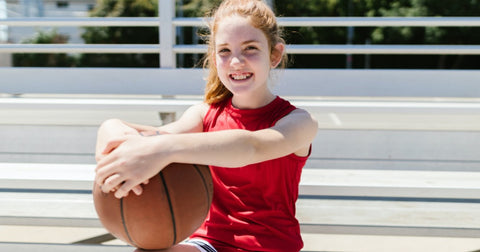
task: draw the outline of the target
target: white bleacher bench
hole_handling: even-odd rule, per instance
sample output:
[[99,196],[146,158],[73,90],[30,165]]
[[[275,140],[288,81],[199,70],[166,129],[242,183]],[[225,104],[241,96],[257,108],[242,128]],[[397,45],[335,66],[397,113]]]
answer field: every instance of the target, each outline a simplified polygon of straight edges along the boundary
[[[353,233],[387,235],[405,235],[459,237],[480,237],[480,183],[480,173],[473,172],[359,170],[337,170],[304,168],[300,189],[300,197],[297,203],[297,214],[303,233]],[[91,193],[94,173],[94,165],[69,164],[0,163],[0,225],[30,225],[85,227],[101,227],[94,209]]]
[[[282,96],[292,97],[293,104],[314,112],[384,112],[407,113],[462,113],[471,114],[480,112],[480,103],[477,99],[480,89],[477,83],[480,78],[480,71],[472,70],[350,70],[320,69],[288,69],[275,72],[274,78],[280,80],[274,86],[275,92]],[[179,114],[193,104],[200,102],[204,83],[205,70],[199,69],[137,69],[47,68],[0,68],[0,75],[3,81],[0,93],[0,108],[7,109],[84,109],[107,110],[149,110]],[[365,97],[370,99],[356,99],[352,97]],[[334,99],[339,97],[346,97],[351,99]],[[31,76],[35,76],[35,81],[31,81]],[[398,99],[381,99],[394,97]],[[53,97],[47,94],[58,95]]]

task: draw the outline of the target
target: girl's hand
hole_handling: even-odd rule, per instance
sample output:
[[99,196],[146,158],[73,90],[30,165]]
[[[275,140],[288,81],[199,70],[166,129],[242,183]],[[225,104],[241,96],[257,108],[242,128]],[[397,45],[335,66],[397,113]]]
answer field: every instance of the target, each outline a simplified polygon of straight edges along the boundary
[[[149,183],[149,182],[148,178],[147,180],[136,186],[132,188],[132,191],[138,196],[142,194],[143,193],[143,189],[142,185],[145,185]],[[154,130],[156,131],[143,131],[138,133],[142,136],[154,136],[163,134],[167,134],[166,132],[162,132],[158,130]],[[119,188],[115,188],[116,191]]]
[[99,128],[97,135],[96,149],[95,158],[97,162],[99,161],[126,140],[126,136],[131,135],[137,135],[138,131],[133,128],[128,126],[121,121],[116,119],[111,119],[104,122]]
[[140,185],[156,174],[162,169],[169,164],[165,151],[157,150],[156,146],[163,146],[156,143],[164,136],[144,137],[137,134],[135,135],[129,135],[113,139],[109,142],[121,144],[112,144],[112,146],[116,146],[111,152],[100,160],[97,165],[95,182],[101,187],[102,191],[107,193],[115,190],[115,197],[119,198],[127,196],[131,190],[138,195],[142,193],[142,189]]
[[[99,161],[108,154],[115,149],[127,139],[126,135],[125,137],[120,137],[107,142],[107,143],[104,149],[99,153],[97,153],[97,162]],[[133,186],[132,190],[136,195],[140,195],[143,193],[143,189],[141,185],[138,185],[134,187]],[[147,184],[149,180],[145,180],[142,184]],[[120,186],[118,186],[111,190],[116,191],[119,187]]]

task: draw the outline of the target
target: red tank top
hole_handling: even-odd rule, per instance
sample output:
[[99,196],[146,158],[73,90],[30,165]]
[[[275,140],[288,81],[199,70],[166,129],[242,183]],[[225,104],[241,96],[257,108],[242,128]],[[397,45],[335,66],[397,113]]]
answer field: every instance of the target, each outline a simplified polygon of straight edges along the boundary
[[[236,251],[278,251],[292,252],[299,251],[303,246],[299,224],[295,216],[295,204],[298,197],[298,188],[302,169],[308,157],[300,157],[292,154],[283,157],[237,168],[226,168],[211,166],[214,189],[213,202],[208,216],[204,224],[191,236],[205,239],[209,242],[219,251],[225,252]],[[204,119],[204,132],[217,131],[229,129],[244,129],[253,131],[272,127],[277,121],[291,112],[296,108],[287,101],[277,96],[271,103],[261,108],[248,110],[242,110],[233,107],[230,99],[219,104],[211,105]]]

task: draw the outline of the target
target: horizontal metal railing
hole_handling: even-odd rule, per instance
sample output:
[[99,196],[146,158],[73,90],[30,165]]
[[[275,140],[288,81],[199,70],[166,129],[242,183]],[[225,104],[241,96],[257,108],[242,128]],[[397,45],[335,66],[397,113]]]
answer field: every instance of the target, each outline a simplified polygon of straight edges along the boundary
[[[199,27],[206,26],[207,22],[204,18],[174,18],[174,0],[169,1],[162,1],[159,17],[115,17],[63,18],[14,18],[0,19],[0,25],[15,27],[36,26],[44,26],[57,27],[64,26],[87,27],[99,26],[136,27],[160,27],[160,44],[0,44],[0,53],[152,53],[161,55],[160,66],[165,67],[176,67],[175,55],[185,53],[200,54],[206,52],[206,45],[197,45],[175,44],[175,27]],[[480,17],[281,17],[277,19],[281,26],[290,27],[371,27],[399,26],[420,27],[480,27]],[[294,54],[406,54],[429,55],[433,54],[480,55],[480,45],[380,45],[342,44],[344,45],[292,44],[287,46],[287,53]]]
[[[384,27],[388,26],[393,27],[405,26],[414,27],[475,27],[480,26],[480,17],[279,17],[278,20],[279,25],[289,27],[307,27],[311,26],[318,27],[346,27],[350,26],[355,27]],[[17,26],[106,26],[141,27],[158,27],[160,21],[159,17],[98,17],[76,18],[65,18],[45,17],[43,18],[14,18],[0,19],[0,25]],[[172,25],[179,27],[197,27],[206,26],[207,22],[206,18],[196,17],[177,17],[172,19]]]
[[[419,54],[426,55],[431,54],[458,55],[463,54],[476,55],[480,55],[480,45],[466,45],[462,46],[454,45],[287,45],[287,53],[292,54],[403,54]],[[123,44],[119,45],[103,44],[0,44],[0,52],[21,53],[160,53],[159,45],[155,44]],[[200,54],[206,52],[206,45],[173,45],[173,53],[183,53]]]
[[[425,54],[465,54],[476,55],[480,54],[480,45],[287,45],[287,52],[293,54]],[[292,26],[297,27],[306,26],[384,26],[480,26],[480,18],[432,18],[317,18],[288,18],[279,18],[279,23],[285,26]],[[21,53],[160,53],[159,44],[126,44],[120,45],[116,44],[0,44],[0,52]],[[45,18],[19,19],[0,19],[0,25],[19,26],[108,26],[157,27],[159,23],[159,18]],[[172,50],[176,53],[204,53],[207,48],[203,45],[174,45]],[[205,20],[201,18],[176,18],[171,22],[175,26],[205,26]]]

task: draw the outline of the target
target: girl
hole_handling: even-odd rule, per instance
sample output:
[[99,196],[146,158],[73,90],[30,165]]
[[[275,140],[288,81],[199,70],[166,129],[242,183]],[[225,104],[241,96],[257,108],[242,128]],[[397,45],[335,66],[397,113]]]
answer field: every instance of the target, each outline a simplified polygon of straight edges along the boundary
[[[186,111],[179,120],[158,128],[128,123],[114,119],[108,120],[101,125],[98,132],[96,182],[105,192],[115,191],[115,197],[124,197],[131,191],[139,195],[142,191],[141,184],[172,162],[194,163],[210,165],[214,186],[214,197],[209,214],[205,222],[192,236],[190,240],[171,248],[166,251],[219,251],[223,252],[240,251],[299,251],[303,246],[298,222],[295,217],[295,205],[298,195],[298,186],[302,169],[310,153],[310,147],[318,128],[317,122],[306,111],[294,107],[287,101],[273,94],[267,85],[270,70],[285,63],[285,44],[281,36],[272,10],[261,0],[225,0],[213,14],[210,26],[209,49],[204,63],[209,69],[204,103],[193,106]],[[170,133],[151,137],[141,137],[139,132],[158,131]]]

